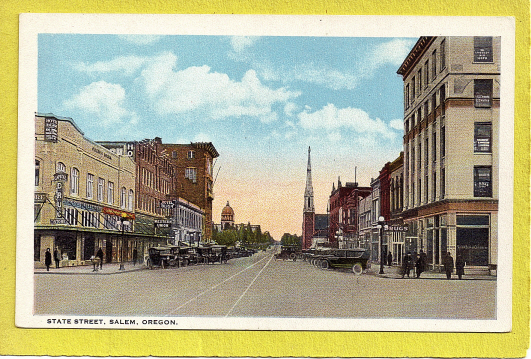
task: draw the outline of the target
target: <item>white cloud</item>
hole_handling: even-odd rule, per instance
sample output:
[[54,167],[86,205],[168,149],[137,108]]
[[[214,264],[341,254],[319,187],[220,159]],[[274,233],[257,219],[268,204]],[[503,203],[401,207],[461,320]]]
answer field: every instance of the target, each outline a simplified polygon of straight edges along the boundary
[[361,70],[365,77],[371,76],[379,68],[389,64],[397,67],[401,65],[407,55],[415,43],[415,40],[409,39],[394,39],[375,46],[362,64]]
[[81,62],[73,64],[73,68],[81,72],[85,72],[90,74],[97,73],[121,72],[127,75],[131,75],[140,68],[148,60],[144,57],[132,56],[121,56],[109,61],[99,61],[92,64],[89,64]]
[[364,111],[360,109],[350,107],[341,109],[336,108],[334,104],[328,104],[320,110],[311,113],[306,110],[298,114],[301,127],[311,130],[327,130],[336,140],[338,136],[333,134],[343,128],[348,129],[361,134],[376,134],[388,138],[394,137],[394,133],[390,129],[385,122],[378,118],[373,119]]
[[212,142],[212,140],[209,135],[208,135],[204,133],[199,133],[195,135],[193,142]]
[[232,36],[230,40],[231,45],[233,49],[236,53],[240,53],[245,49],[248,47],[252,46],[259,38],[260,37],[240,36]]
[[192,67],[181,70],[175,71],[177,58],[174,54],[168,52],[155,57],[149,61],[141,72],[140,80],[144,87],[149,99],[157,113],[162,115],[183,113],[193,111],[204,111],[211,119],[220,119],[228,117],[234,117],[249,116],[259,118],[262,122],[269,123],[277,119],[277,115],[273,110],[274,104],[282,104],[300,95],[300,93],[289,91],[284,88],[272,89],[262,84],[253,70],[247,71],[240,82],[231,80],[226,74],[214,72],[208,66]]
[[306,64],[301,66],[294,68],[291,73],[285,76],[284,77],[324,86],[334,90],[346,89],[351,90],[355,88],[358,84],[358,76],[349,73],[345,73],[334,69],[317,67],[312,64]]
[[106,127],[126,122],[131,123],[137,123],[138,121],[136,114],[125,109],[123,104],[126,96],[124,88],[117,84],[113,84],[103,81],[99,81],[90,84],[82,88],[79,93],[64,102],[63,105],[66,110],[78,109],[91,114],[101,124]]
[[402,131],[404,127],[402,119],[394,119],[389,122],[389,126],[394,129]]
[[299,106],[292,102],[287,102],[284,108],[284,113],[288,116],[290,117],[294,115],[295,111],[297,111],[298,107]]
[[146,45],[154,43],[159,41],[162,37],[163,36],[155,35],[119,35],[118,37],[123,40],[130,42],[137,45]]

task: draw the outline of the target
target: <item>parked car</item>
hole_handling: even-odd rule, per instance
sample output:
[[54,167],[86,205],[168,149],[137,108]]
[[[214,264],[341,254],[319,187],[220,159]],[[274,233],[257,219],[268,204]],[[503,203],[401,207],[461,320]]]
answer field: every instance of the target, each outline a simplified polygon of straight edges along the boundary
[[323,256],[320,260],[319,264],[323,269],[336,268],[351,268],[354,274],[358,275],[362,273],[368,266],[369,256],[369,251],[363,248],[355,248],[353,249],[336,249],[332,250],[330,254]]
[[282,246],[281,249],[280,253],[275,254],[275,259],[280,259],[285,260],[289,259],[295,261],[296,261],[297,257],[301,254],[300,248],[297,246]]
[[175,247],[165,246],[160,246],[156,247],[148,248],[148,255],[146,259],[146,264],[149,269],[153,269],[155,267],[167,268],[167,267],[176,265],[177,264],[176,260],[177,258],[175,250]]

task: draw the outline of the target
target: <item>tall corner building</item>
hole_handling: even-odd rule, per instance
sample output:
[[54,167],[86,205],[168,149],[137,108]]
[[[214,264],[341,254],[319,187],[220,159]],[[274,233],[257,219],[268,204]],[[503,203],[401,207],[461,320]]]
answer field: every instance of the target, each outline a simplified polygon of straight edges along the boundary
[[406,234],[405,241],[406,251],[422,251],[427,253],[430,268],[440,268],[445,254],[449,251],[453,257],[460,256],[466,261],[467,271],[489,271],[494,274],[497,268],[499,147],[500,87],[500,55],[501,37],[420,37],[396,73],[403,77],[404,91],[404,161],[403,170],[404,180],[403,219],[409,230]]

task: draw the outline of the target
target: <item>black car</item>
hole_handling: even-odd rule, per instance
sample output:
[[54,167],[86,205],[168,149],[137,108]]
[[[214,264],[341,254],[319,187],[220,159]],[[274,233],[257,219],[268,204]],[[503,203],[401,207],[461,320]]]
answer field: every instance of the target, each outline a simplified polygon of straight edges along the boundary
[[369,251],[363,248],[354,248],[352,249],[337,249],[333,250],[330,254],[325,255],[321,258],[319,263],[321,268],[325,269],[332,268],[351,268],[354,273],[358,275],[362,273],[368,266],[369,256]]

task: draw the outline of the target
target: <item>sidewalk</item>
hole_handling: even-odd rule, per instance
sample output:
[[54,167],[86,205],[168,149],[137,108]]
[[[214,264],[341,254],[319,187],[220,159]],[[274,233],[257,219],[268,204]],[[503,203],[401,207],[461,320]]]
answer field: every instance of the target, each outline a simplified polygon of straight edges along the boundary
[[[429,271],[422,272],[420,278],[416,278],[414,270],[411,270],[409,279],[406,274],[403,279],[400,271],[401,267],[397,266],[384,266],[384,274],[379,274],[380,266],[379,264],[372,263],[370,268],[365,273],[369,275],[373,275],[378,276],[383,278],[411,280],[425,279],[438,280],[447,280],[445,272]],[[466,266],[465,269],[465,274],[462,276],[462,280],[487,280],[496,281],[497,277],[492,275],[470,274],[467,275]],[[452,280],[458,280],[458,278],[454,271],[452,275]]]
[[34,269],[34,274],[49,274],[72,275],[76,274],[95,275],[104,275],[119,274],[137,271],[142,270],[148,268],[143,264],[139,264],[137,263],[135,267],[132,262],[125,262],[124,265],[125,270],[120,270],[120,263],[104,263],[100,271],[99,266],[95,272],[93,265],[74,266],[55,268],[55,266],[50,267],[50,271],[48,271],[44,268]]

